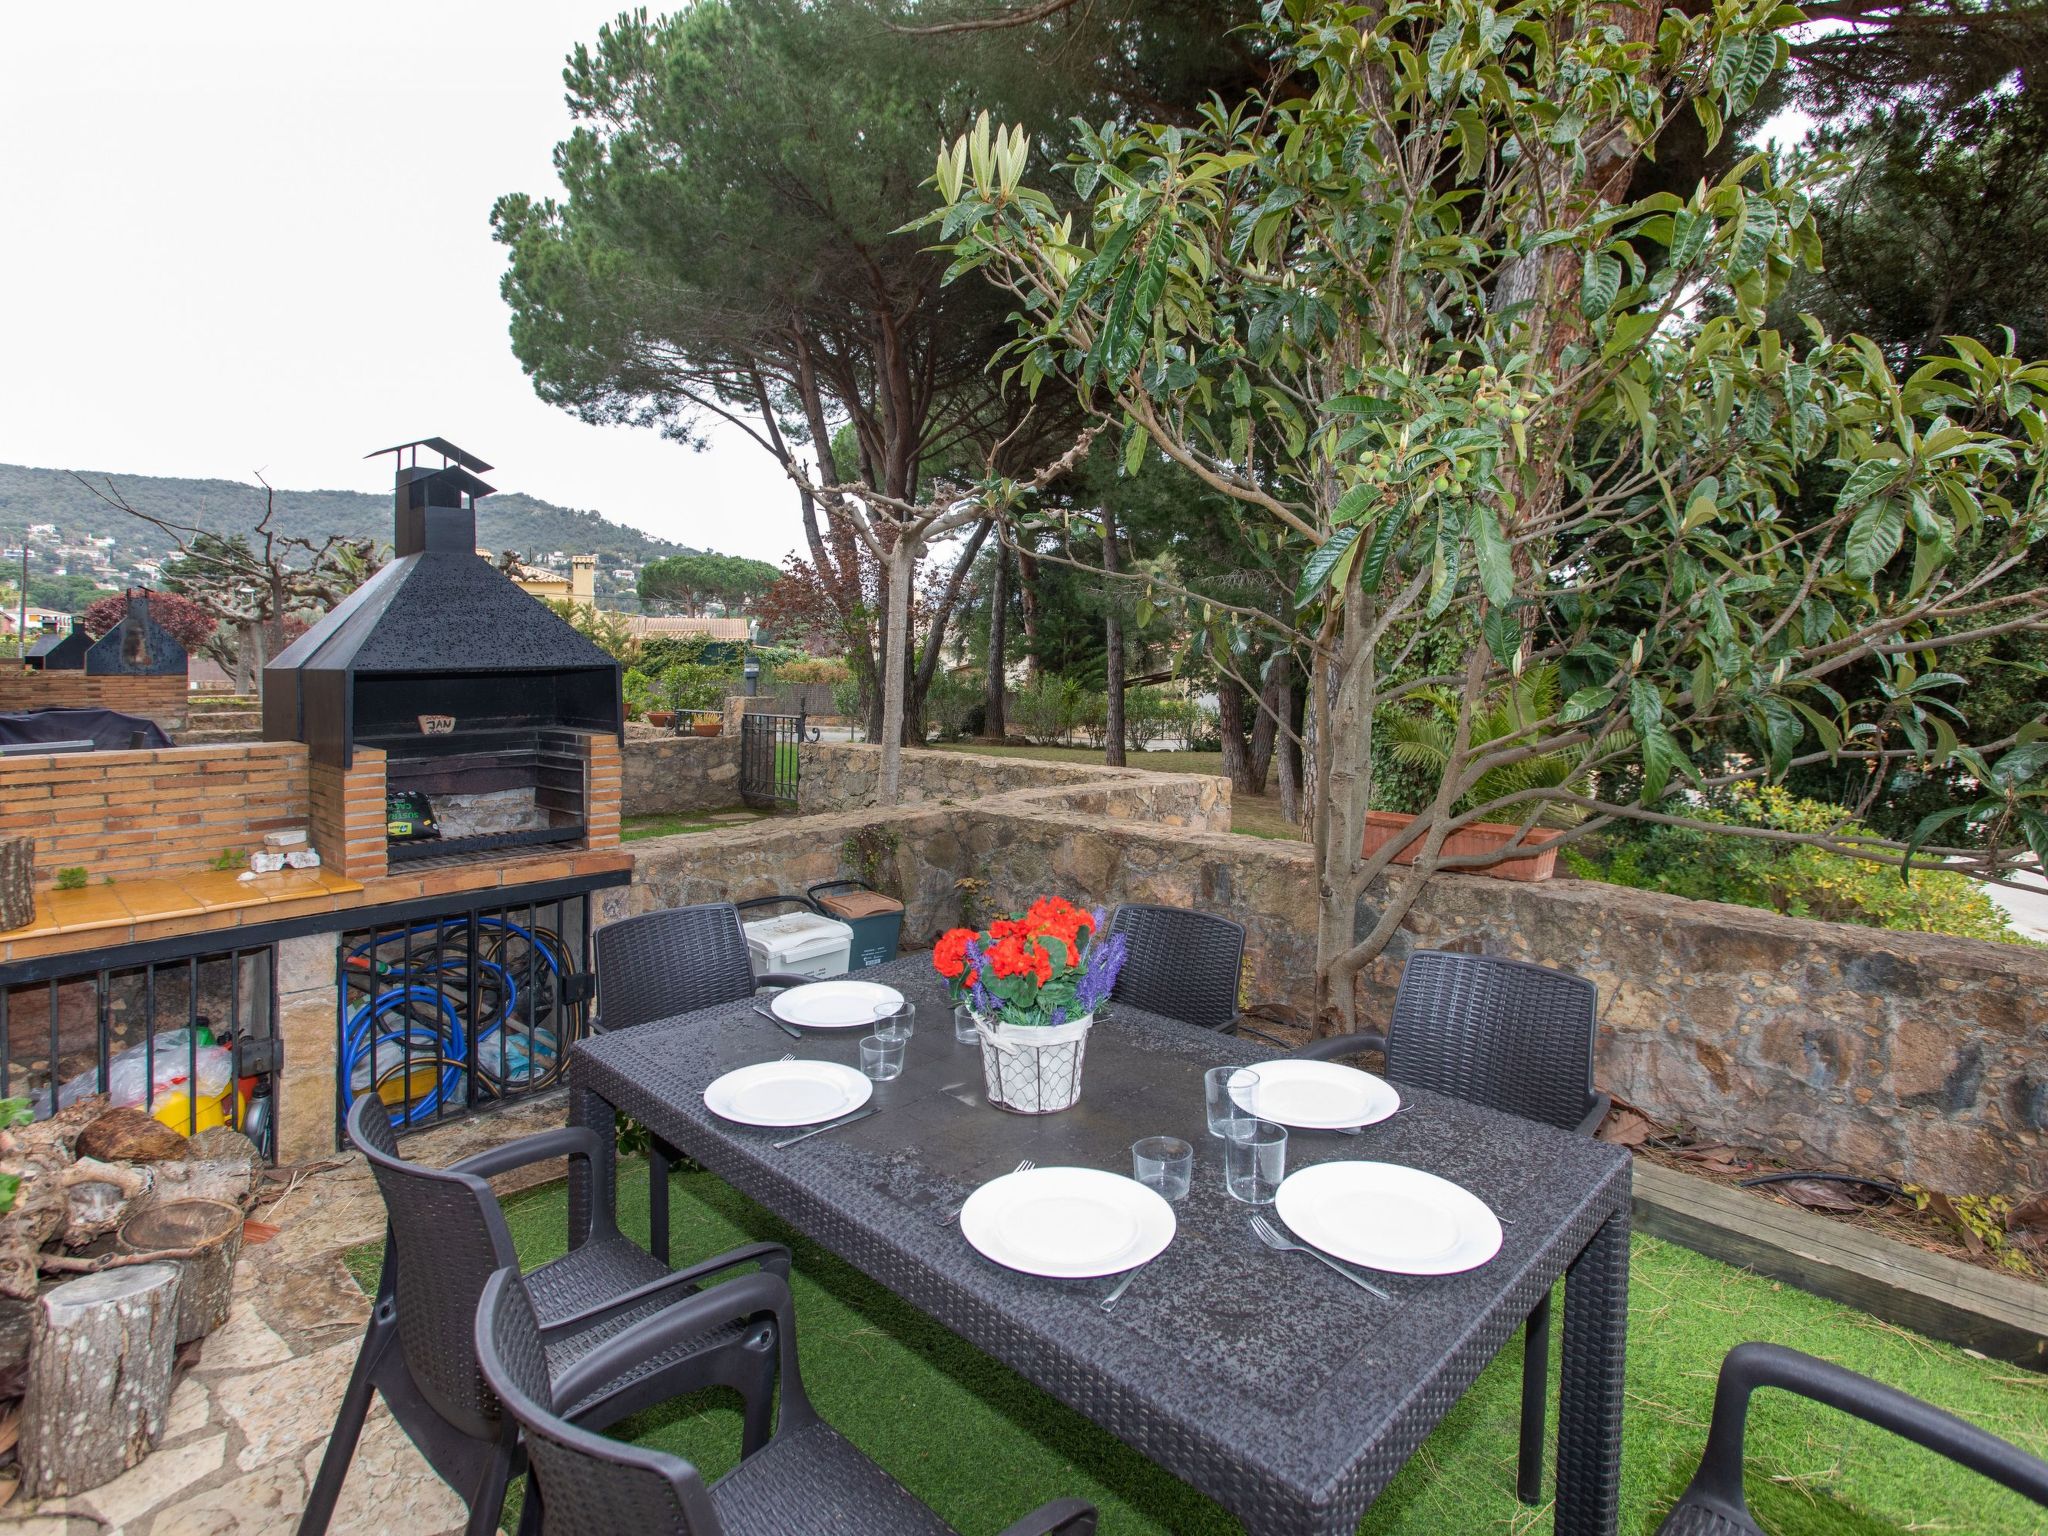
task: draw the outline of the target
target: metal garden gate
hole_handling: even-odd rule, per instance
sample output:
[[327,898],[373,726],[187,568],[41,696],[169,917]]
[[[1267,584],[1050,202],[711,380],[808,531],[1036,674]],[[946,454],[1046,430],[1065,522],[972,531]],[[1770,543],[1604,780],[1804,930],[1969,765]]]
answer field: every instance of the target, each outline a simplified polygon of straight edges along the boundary
[[804,738],[804,715],[749,714],[740,717],[740,796],[747,805],[759,807],[797,806],[800,746]]

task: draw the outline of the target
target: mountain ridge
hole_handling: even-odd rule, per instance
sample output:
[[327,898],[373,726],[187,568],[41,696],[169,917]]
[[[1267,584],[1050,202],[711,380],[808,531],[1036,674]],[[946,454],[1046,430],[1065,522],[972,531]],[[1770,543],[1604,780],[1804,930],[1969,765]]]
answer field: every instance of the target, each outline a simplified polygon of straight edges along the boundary
[[[174,542],[161,529],[105,503],[79,482],[80,476],[103,488],[108,482],[139,511],[226,534],[251,531],[263,513],[265,492],[257,485],[224,479],[138,475],[0,464],[0,543],[12,543],[30,524],[53,523],[67,536],[114,537],[117,563],[128,564],[139,558],[162,559],[175,552]],[[492,494],[478,506],[478,545],[494,552],[511,549],[528,558],[553,552],[598,554],[601,570],[697,550],[606,518],[596,510],[563,507],[517,491]],[[371,538],[387,546],[393,534],[390,493],[277,489],[274,527],[285,533],[317,540],[330,533]]]

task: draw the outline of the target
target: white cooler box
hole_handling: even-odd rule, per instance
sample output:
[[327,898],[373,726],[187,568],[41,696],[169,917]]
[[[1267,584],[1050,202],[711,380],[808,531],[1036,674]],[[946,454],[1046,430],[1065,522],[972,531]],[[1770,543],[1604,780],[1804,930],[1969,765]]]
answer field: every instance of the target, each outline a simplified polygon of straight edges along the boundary
[[811,912],[794,912],[743,924],[756,975],[780,973],[820,978],[840,976],[848,973],[853,931],[849,924]]

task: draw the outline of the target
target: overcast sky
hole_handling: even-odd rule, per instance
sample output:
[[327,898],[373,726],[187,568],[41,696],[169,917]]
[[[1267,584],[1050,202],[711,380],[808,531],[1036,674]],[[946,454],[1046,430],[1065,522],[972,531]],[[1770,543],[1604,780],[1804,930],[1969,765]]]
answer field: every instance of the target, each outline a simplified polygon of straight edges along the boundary
[[494,464],[493,484],[604,515],[686,543],[777,561],[801,542],[794,497],[769,459],[735,432],[700,454],[639,429],[588,426],[538,400],[510,351],[488,210],[499,193],[557,191],[549,152],[569,128],[560,75],[565,52],[619,12],[623,0],[500,0],[500,4],[356,0],[341,6],[97,0],[88,5],[0,5],[0,462],[133,473],[246,479],[259,468],[279,487],[386,489],[389,461],[363,462],[366,451],[408,439],[442,434]]

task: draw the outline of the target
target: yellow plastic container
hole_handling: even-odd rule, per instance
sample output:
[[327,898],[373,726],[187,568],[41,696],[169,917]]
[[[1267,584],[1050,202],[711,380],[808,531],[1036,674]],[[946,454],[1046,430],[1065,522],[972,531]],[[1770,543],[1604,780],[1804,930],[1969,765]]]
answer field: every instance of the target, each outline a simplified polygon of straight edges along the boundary
[[227,1098],[201,1099],[198,1105],[196,1124],[193,1119],[188,1094],[175,1091],[163,1096],[157,1100],[152,1113],[156,1119],[182,1134],[191,1134],[229,1124],[226,1110]]

